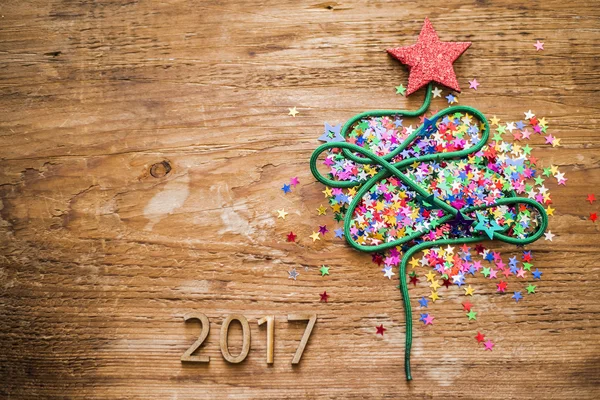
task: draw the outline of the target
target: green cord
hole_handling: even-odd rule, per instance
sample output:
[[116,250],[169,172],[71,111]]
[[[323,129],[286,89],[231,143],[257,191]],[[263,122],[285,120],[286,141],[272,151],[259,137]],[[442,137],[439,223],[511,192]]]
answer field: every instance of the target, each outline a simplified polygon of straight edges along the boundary
[[[485,116],[475,108],[464,106],[454,106],[437,113],[429,121],[436,121],[441,117],[458,112],[473,113],[484,125],[481,140],[473,147],[457,151],[414,157],[395,163],[390,162],[394,157],[405,149],[425,128],[422,124],[393,151],[381,157],[355,144],[344,142],[336,142],[326,143],[316,148],[310,159],[310,169],[314,177],[327,186],[338,188],[347,188],[362,185],[350,204],[344,219],[344,231],[346,239],[354,249],[366,252],[382,251],[408,242],[430,232],[431,228],[422,230],[393,241],[372,246],[361,245],[352,239],[350,228],[353,214],[361,199],[377,182],[390,176],[395,176],[421,196],[427,197],[431,194],[401,172],[415,162],[438,161],[463,157],[477,152],[486,144],[489,137],[489,125]],[[323,176],[317,169],[317,159],[324,152],[334,148],[341,149],[346,158],[360,164],[378,165],[382,167],[380,171],[364,183],[349,181],[336,181]],[[487,239],[484,235],[466,238],[454,239],[445,239],[423,242],[409,249],[403,256],[400,266],[400,288],[404,303],[406,330],[405,353],[405,370],[407,380],[412,380],[410,369],[410,353],[412,345],[412,314],[406,279],[406,265],[409,258],[420,251],[429,247],[477,242]],[[507,236],[508,226],[500,231],[494,231],[491,237],[510,244],[523,245],[533,242],[541,237],[547,228],[548,218],[545,209],[535,200],[518,197],[512,189],[507,197],[499,199],[491,205],[467,207],[461,210],[462,214],[503,205],[520,204],[527,204],[537,209],[541,219],[537,231],[529,237],[522,239]],[[342,138],[354,123],[366,117],[394,116],[399,115],[412,117],[421,115],[428,109],[431,101],[431,82],[427,88],[426,96],[423,104],[417,111],[397,110],[374,110],[357,114],[345,123],[340,133]],[[443,224],[453,219],[460,211],[434,196],[433,205],[449,214],[437,220],[438,224]],[[499,174],[485,167],[489,172],[499,176]],[[359,153],[365,157],[358,157],[353,153]]]

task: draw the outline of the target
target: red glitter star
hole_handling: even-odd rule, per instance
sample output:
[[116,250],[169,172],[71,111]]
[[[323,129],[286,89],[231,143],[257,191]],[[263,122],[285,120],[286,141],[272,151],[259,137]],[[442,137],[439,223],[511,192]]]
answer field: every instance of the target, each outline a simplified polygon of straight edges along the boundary
[[296,236],[293,232],[289,232],[291,233],[287,235],[287,241],[290,242],[295,242]]
[[387,329],[383,327],[382,323],[380,326],[376,327],[377,332],[375,333],[377,334],[381,334],[382,336],[384,335],[384,331],[388,330]]
[[598,217],[597,218],[597,213],[590,213],[590,220],[592,220],[592,222],[596,222],[596,221]]
[[388,49],[387,52],[402,63],[408,66],[410,72],[407,92],[407,96],[424,86],[433,81],[446,86],[456,91],[460,92],[459,85],[452,64],[471,44],[471,42],[441,42],[437,34],[430,21],[426,18],[418,39],[416,44],[409,46]]

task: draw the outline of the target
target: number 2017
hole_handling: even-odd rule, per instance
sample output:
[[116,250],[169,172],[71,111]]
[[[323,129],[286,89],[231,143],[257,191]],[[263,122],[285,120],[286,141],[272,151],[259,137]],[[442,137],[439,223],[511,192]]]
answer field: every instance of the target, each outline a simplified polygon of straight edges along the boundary
[[[223,358],[230,363],[240,363],[246,358],[250,350],[250,328],[247,320],[242,314],[233,314],[228,316],[223,322],[220,333],[220,347]],[[186,351],[181,357],[181,362],[197,362],[206,363],[210,362],[210,357],[206,356],[192,355],[202,344],[208,336],[210,330],[209,319],[204,313],[194,313],[184,316],[184,322],[198,320],[201,324],[202,329],[199,338]],[[317,314],[288,314],[287,321],[309,321],[291,363],[295,365],[299,363],[307,343],[317,319]],[[228,339],[228,334],[230,323],[235,320],[239,321],[242,327],[242,349],[239,355],[234,356],[229,352]],[[272,364],[274,357],[273,351],[274,345],[274,326],[275,316],[271,315],[258,319],[258,325],[267,324],[267,353],[266,360],[267,364]]]

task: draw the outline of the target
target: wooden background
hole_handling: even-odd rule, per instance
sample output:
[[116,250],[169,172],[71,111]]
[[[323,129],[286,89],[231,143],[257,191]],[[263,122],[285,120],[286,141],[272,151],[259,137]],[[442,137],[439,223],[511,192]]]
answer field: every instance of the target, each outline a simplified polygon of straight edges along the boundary
[[[477,1],[447,0],[442,2],[300,1],[39,1],[4,0],[0,5],[0,392],[1,398],[137,398],[186,399],[209,398],[600,398],[600,271],[599,224],[589,221],[589,213],[600,209],[584,201],[588,192],[600,197],[598,113],[600,14],[598,1]],[[427,15],[444,41],[473,41],[472,47],[454,65],[464,92],[458,100],[507,121],[520,120],[528,109],[548,119],[551,133],[561,138],[562,147],[552,148],[536,136],[533,153],[544,167],[555,163],[566,175],[567,187],[547,183],[557,210],[549,225],[556,239],[533,244],[534,263],[544,274],[537,293],[516,304],[509,296],[495,296],[495,285],[479,277],[473,280],[478,321],[468,322],[459,303],[465,299],[458,287],[440,291],[443,299],[428,309],[436,317],[434,326],[424,329],[416,319],[413,355],[413,383],[403,379],[404,323],[400,293],[369,258],[330,238],[314,243],[307,236],[323,222],[333,228],[331,215],[318,217],[315,210],[324,200],[321,185],[309,174],[308,159],[326,122],[343,122],[356,113],[375,108],[416,108],[422,100],[422,90],[407,99],[395,94],[394,86],[407,82],[407,70],[383,51],[388,47],[413,44]],[[225,363],[217,343],[222,319],[237,311],[249,319],[252,335],[250,356],[238,366]],[[212,357],[208,365],[182,365],[179,358],[200,333],[199,324],[182,322],[184,315],[195,310],[208,314],[212,330],[200,353]],[[288,312],[318,312],[319,319],[299,367],[290,364],[305,324],[284,322]],[[265,364],[265,330],[255,320],[270,313],[276,316],[275,365]],[[487,352],[473,339],[478,329],[497,342],[493,352]],[[302,183],[287,196],[279,188],[295,175]],[[232,324],[231,353],[240,349],[240,327]],[[519,253],[512,246],[486,243],[506,257]],[[413,299],[430,292],[424,282],[411,289]],[[321,278],[317,269],[324,263],[331,266],[331,276]],[[477,92],[465,88],[474,76],[482,83]],[[299,236],[297,245],[284,242],[291,229]],[[325,289],[331,296],[328,305],[317,301]],[[286,220],[276,219],[276,208],[290,212]],[[290,281],[287,271],[295,266],[301,275]],[[545,50],[536,53],[533,42],[545,41]],[[380,323],[388,329],[383,337],[374,333]],[[294,118],[286,114],[295,105],[301,114]],[[173,168],[164,175],[163,160]],[[437,98],[434,109],[446,103]]]

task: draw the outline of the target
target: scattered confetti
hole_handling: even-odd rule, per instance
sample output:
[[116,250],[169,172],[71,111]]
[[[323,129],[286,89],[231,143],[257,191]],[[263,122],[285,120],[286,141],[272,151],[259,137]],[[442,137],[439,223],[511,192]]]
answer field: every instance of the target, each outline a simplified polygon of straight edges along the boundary
[[451,94],[450,94],[446,96],[448,103],[449,104],[457,103],[458,101],[456,97]]
[[472,79],[474,80],[469,81],[470,87],[472,89],[477,90],[478,86],[480,85],[476,78]]
[[341,132],[342,125],[340,124],[333,126],[325,122],[325,126],[324,133],[317,139],[325,142],[343,142],[345,139],[341,136],[340,132]]
[[328,297],[330,297],[330,294],[329,296],[325,290],[321,295],[320,293],[320,301],[323,302],[327,303],[328,301]]
[[587,202],[588,200],[591,205],[596,199],[594,194],[588,194],[587,197]]
[[299,275],[299,274],[294,267],[292,270],[288,271],[289,277],[288,275],[288,279],[292,279],[296,280],[296,279]]
[[289,108],[289,113],[287,114],[293,117],[295,117],[298,113],[299,115],[299,113],[296,108],[297,107],[292,107],[294,108]]
[[282,209],[281,210],[277,210],[278,216],[278,218],[284,219],[285,220],[286,215],[290,214],[284,211],[286,210]]
[[516,300],[514,301],[517,302],[522,299],[522,296],[520,291],[515,291],[513,296],[511,297]]
[[396,94],[399,94],[403,96],[405,95],[406,88],[401,84],[395,88],[396,90]]
[[470,311],[472,306],[472,305],[469,301],[465,301],[467,302],[462,303],[463,307],[463,310],[466,311]]
[[295,242],[297,236],[292,232],[290,232],[287,236],[287,241],[290,242]]

